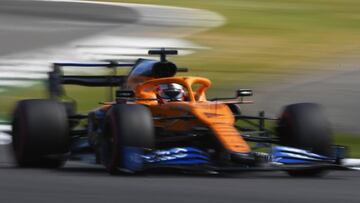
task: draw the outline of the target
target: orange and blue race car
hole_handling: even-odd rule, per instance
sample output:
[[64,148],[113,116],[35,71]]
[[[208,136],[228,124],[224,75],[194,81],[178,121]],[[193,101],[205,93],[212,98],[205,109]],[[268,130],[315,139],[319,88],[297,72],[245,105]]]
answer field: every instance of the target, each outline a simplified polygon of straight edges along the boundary
[[[202,172],[215,172],[270,171],[283,170],[294,176],[317,176],[330,169],[342,168],[339,164],[345,153],[345,148],[332,145],[330,125],[324,116],[319,105],[311,103],[299,103],[286,106],[278,118],[267,118],[263,112],[253,116],[243,114],[241,110],[242,106],[252,102],[247,99],[254,93],[249,89],[239,89],[233,98],[206,98],[206,91],[211,85],[211,80],[202,77],[176,76],[177,72],[187,72],[187,68],[179,68],[165,56],[178,54],[176,50],[149,50],[149,55],[160,55],[160,60],[139,59],[133,64],[122,63],[118,61],[103,61],[92,63],[54,63],[47,82],[50,99],[33,99],[19,101],[14,109],[12,125],[13,147],[17,164],[21,167],[60,167],[68,160],[76,160],[103,165],[109,173],[150,171],[155,170],[172,170]],[[87,113],[78,113],[74,102],[67,99],[63,85],[79,85],[91,87],[111,87],[114,100],[101,102],[101,106]],[[102,67],[114,69],[114,75],[83,76],[63,74],[62,68],[67,66],[76,67]],[[130,67],[128,75],[116,75],[116,68]],[[270,129],[264,127],[267,122],[272,122],[274,127]]]

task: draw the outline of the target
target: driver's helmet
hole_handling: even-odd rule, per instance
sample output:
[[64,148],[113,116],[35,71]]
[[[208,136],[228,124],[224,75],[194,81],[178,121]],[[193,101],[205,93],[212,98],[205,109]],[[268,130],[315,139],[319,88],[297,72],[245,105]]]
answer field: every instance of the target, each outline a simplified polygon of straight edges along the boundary
[[157,87],[156,92],[157,92],[157,96],[162,102],[167,101],[183,101],[184,95],[184,90],[182,85],[174,83],[170,83],[168,84],[161,84]]

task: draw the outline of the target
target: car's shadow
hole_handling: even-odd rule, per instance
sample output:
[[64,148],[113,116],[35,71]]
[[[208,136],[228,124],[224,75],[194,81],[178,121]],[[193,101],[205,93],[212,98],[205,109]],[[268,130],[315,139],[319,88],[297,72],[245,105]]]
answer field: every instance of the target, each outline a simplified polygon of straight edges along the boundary
[[[8,162],[0,162],[0,171],[16,172],[27,173],[31,174],[44,172],[58,175],[63,176],[82,176],[101,177],[122,178],[126,177],[137,178],[180,178],[184,177],[189,178],[195,178],[230,179],[295,179],[295,178],[290,176],[285,172],[280,171],[264,172],[248,172],[226,173],[200,172],[187,171],[173,170],[153,170],[144,172],[136,173],[120,173],[113,175],[108,174],[104,167],[100,165],[95,165],[85,164],[78,162],[71,162],[65,165],[64,167],[56,169],[32,168],[18,168],[14,163]],[[322,177],[295,177],[298,179],[310,179],[333,180],[346,179],[348,173],[345,171],[332,172]]]
[[293,177],[289,176],[286,172],[279,171],[265,172],[250,172],[228,173],[210,173],[202,172],[204,173],[188,171],[170,170],[154,170],[138,173],[120,173],[113,175],[108,174],[106,170],[101,166],[93,166],[89,167],[83,166],[79,167],[69,166],[63,168],[57,169],[54,171],[59,172],[70,175],[89,176],[103,176],[117,178],[131,177],[132,178],[184,178],[195,178],[228,179],[285,179],[311,179],[332,180],[345,179],[344,175],[335,175],[330,173],[322,177]]

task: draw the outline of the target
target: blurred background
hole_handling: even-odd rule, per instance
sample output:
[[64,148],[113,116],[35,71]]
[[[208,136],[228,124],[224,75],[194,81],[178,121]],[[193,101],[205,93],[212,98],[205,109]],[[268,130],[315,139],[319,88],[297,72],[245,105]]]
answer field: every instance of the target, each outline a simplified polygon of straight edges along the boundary
[[[358,126],[360,93],[360,71],[358,55],[360,51],[360,2],[356,0],[229,0],[184,0],[180,1],[158,0],[142,0],[108,1],[109,5],[85,6],[70,3],[65,9],[56,9],[64,2],[58,1],[10,1],[0,0],[1,13],[0,26],[0,78],[0,118],[4,121],[9,120],[9,114],[16,101],[23,98],[46,97],[44,81],[51,62],[67,60],[89,60],[110,59],[133,60],[138,57],[144,57],[148,48],[164,47],[179,48],[181,56],[170,58],[182,67],[189,67],[191,72],[186,74],[211,78],[213,84],[208,94],[209,97],[234,95],[235,90],[241,88],[254,88],[256,105],[243,107],[245,112],[254,113],[260,110],[266,110],[270,116],[276,116],[283,105],[296,102],[317,102],[323,105],[329,118],[333,125],[337,143],[351,146],[353,156],[360,156],[360,124]],[[83,111],[96,107],[99,101],[105,101],[108,90],[101,88],[89,89],[71,86],[67,88],[67,93],[79,102],[79,110]],[[94,70],[71,70],[67,73],[96,74]],[[164,5],[172,7],[144,6],[133,3]],[[110,4],[114,2],[126,3],[116,7]],[[179,9],[171,6],[187,8],[192,9]]]
[[[284,105],[300,102],[316,102],[322,105],[332,125],[336,144],[349,146],[351,157],[360,157],[360,61],[358,56],[360,52],[360,0],[145,0],[93,1],[71,0],[0,0],[0,198],[0,202],[133,202],[233,202],[237,201],[252,202],[359,202],[359,172],[333,171],[334,175],[319,179],[313,178],[289,178],[283,172],[261,173],[243,173],[234,175],[164,174],[108,176],[103,167],[68,161],[65,167],[56,170],[38,169],[21,169],[14,167],[9,145],[10,137],[1,132],[10,128],[4,125],[11,120],[11,112],[18,99],[47,97],[46,85],[47,73],[54,61],[95,61],[109,59],[131,62],[140,57],[147,57],[147,49],[164,47],[179,49],[180,55],[169,57],[180,67],[188,67],[191,72],[182,74],[211,78],[212,86],[207,94],[208,97],[233,97],[237,88],[253,88],[255,104],[241,107],[245,113],[255,114],[264,109],[267,116],[277,116]],[[66,90],[69,96],[78,101],[78,110],[84,112],[97,106],[99,102],[109,100],[109,89],[68,86]],[[92,75],[112,72],[90,68],[66,68],[65,74],[77,74]],[[126,73],[128,69],[120,69],[119,73]]]

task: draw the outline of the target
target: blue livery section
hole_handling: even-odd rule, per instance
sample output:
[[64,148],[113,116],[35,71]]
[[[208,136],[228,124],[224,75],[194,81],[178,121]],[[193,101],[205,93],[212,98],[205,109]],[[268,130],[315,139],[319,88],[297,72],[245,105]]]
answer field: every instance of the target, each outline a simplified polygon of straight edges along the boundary
[[[144,170],[147,166],[151,167],[158,166],[162,167],[183,165],[187,166],[206,165],[212,165],[209,154],[197,148],[191,147],[179,147],[157,150],[149,150],[149,151],[136,147],[123,147],[121,154],[121,168],[126,170],[135,172]],[[270,153],[265,155],[270,158],[265,161],[277,164],[282,164],[287,165],[296,164],[300,165],[307,164],[337,163],[338,160],[342,158],[345,153],[345,149],[341,147],[337,146],[334,149],[334,157],[328,157],[313,153],[306,150],[282,146],[276,146],[271,149]],[[97,164],[96,157],[91,148],[88,138],[82,138],[73,143],[71,147],[71,159],[94,164]]]
[[179,163],[184,164],[195,164],[208,163],[209,159],[208,155],[204,152],[198,149],[190,147],[185,147],[181,148],[173,148],[162,150],[156,150],[143,156],[144,160],[146,163],[157,164],[175,164]]
[[[121,167],[129,171],[139,171],[143,170],[145,166],[151,166],[158,165],[162,166],[169,165],[189,165],[206,164],[210,163],[210,159],[207,153],[199,149],[191,147],[180,147],[158,150],[145,151],[144,149],[136,147],[123,147],[121,154]],[[97,164],[96,157],[95,153],[92,150],[92,148],[88,138],[81,138],[72,143],[71,150],[70,159],[84,162],[92,164]],[[102,116],[101,114],[96,116]]]
[[325,163],[332,163],[336,161],[332,158],[324,156],[309,152],[310,151],[290,147],[278,146],[272,148],[271,156],[272,160],[272,162],[276,163],[287,164],[304,164]]
[[132,171],[141,171],[143,168],[145,163],[143,157],[144,152],[143,149],[136,147],[124,147],[122,153],[122,168]]
[[142,150],[138,148],[132,147],[125,147],[123,153],[123,167],[128,170],[135,171],[140,171],[146,165],[188,165],[207,164],[210,162],[210,158],[206,153],[201,150],[195,148],[189,147],[182,147],[151,151],[146,153]]

